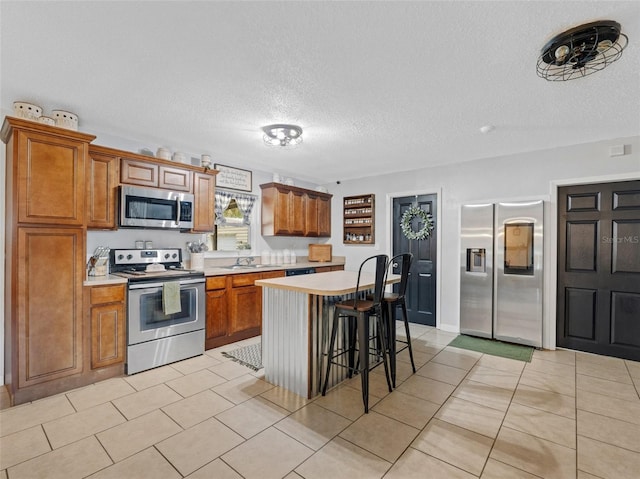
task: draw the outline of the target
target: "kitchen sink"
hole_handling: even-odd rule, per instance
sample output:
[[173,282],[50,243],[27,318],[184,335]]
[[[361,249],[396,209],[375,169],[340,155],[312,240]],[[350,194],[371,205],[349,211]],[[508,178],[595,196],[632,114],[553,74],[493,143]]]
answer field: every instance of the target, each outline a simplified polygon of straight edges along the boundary
[[268,265],[256,264],[252,264],[250,265],[239,265],[223,266],[220,268],[234,270],[255,269],[259,269]]

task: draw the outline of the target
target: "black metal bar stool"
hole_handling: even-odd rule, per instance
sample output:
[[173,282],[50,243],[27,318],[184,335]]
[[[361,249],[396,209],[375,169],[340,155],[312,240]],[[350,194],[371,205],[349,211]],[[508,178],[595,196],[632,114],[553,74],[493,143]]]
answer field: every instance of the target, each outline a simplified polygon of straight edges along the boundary
[[[388,255],[377,255],[368,258],[362,262],[359,269],[354,299],[345,300],[335,304],[332,329],[328,352],[327,365],[322,395],[326,394],[330,372],[332,364],[348,368],[350,378],[354,372],[361,374],[362,394],[365,413],[368,413],[368,403],[370,355],[375,354],[378,359],[373,367],[382,362],[384,366],[389,393],[392,389],[386,353],[388,349],[385,318],[382,305],[382,297],[386,280]],[[363,267],[370,261],[375,262],[376,269],[374,291],[372,299],[360,299],[360,280]],[[335,344],[339,323],[341,319],[345,320],[345,331],[348,331],[348,344],[346,349],[336,348]],[[377,324],[376,333],[373,338],[369,336],[371,316],[375,316]],[[347,365],[336,361],[336,359],[347,354]],[[377,342],[377,348],[368,347],[374,338]],[[356,344],[356,334],[358,355],[357,364],[355,358]]]
[[[408,318],[405,298],[410,268],[413,260],[413,255],[410,253],[404,253],[394,256],[389,263],[389,270],[400,265],[400,272],[401,278],[397,292],[389,293],[384,293],[382,300],[382,304],[388,327],[388,340],[391,375],[393,387],[396,388],[396,355],[402,351],[408,349],[413,372],[416,372],[411,343]],[[401,306],[406,336],[406,341],[396,339],[396,311],[398,306]],[[399,350],[397,347],[397,343],[405,344]]]

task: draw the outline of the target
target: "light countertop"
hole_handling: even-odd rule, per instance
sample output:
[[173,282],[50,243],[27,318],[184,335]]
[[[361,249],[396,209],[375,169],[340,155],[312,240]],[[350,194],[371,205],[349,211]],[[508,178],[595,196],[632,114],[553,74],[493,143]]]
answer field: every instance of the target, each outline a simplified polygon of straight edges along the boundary
[[[220,276],[234,274],[257,273],[261,272],[307,268],[318,268],[330,266],[344,266],[344,261],[339,261],[327,262],[298,262],[293,264],[271,265],[267,265],[255,267],[243,267],[236,269],[231,269],[227,267],[215,266],[205,267],[204,272],[205,276]],[[120,284],[126,284],[128,279],[115,275],[110,274],[103,276],[87,276],[82,286],[98,286]]]
[[127,282],[127,278],[109,274],[104,276],[87,276],[82,286],[101,286],[105,285],[126,284]]
[[306,261],[292,264],[272,265],[261,265],[249,267],[242,267],[235,269],[230,269],[229,267],[215,266],[207,266],[204,270],[205,276],[217,276],[233,274],[255,273],[280,270],[282,271],[295,269],[316,268],[331,266],[344,266],[344,261],[318,262],[307,262]]
[[[319,273],[308,275],[302,275],[261,280],[255,282],[256,286],[260,286],[294,291],[323,296],[330,296],[347,294],[355,292],[358,275],[357,271],[333,271],[331,272]],[[373,288],[375,281],[375,274],[363,272],[360,281],[360,290],[365,290]],[[387,284],[395,283],[400,281],[400,275],[391,274],[388,278]]]

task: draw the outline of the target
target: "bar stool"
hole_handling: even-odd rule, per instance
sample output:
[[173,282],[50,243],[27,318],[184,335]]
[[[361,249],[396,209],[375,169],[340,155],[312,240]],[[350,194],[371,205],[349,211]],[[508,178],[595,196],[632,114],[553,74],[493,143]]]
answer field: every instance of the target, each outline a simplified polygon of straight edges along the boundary
[[[388,349],[385,321],[382,305],[382,297],[386,280],[388,255],[377,255],[368,258],[361,263],[358,273],[357,283],[354,298],[336,303],[334,307],[334,313],[331,337],[327,356],[327,365],[322,395],[326,394],[330,372],[332,364],[347,368],[351,378],[354,372],[361,375],[362,394],[365,413],[368,413],[368,404],[370,355],[374,353],[379,360],[371,367],[376,367],[381,361],[384,365],[386,378],[390,393],[392,389],[386,353]],[[375,262],[376,267],[374,292],[371,299],[360,299],[360,280],[363,267],[370,261]],[[345,320],[345,331],[348,331],[348,345],[346,349],[335,348],[335,343],[340,319]],[[373,337],[369,336],[370,316],[376,316],[376,333]],[[347,365],[336,361],[338,357],[346,355],[348,360]],[[358,359],[355,365],[356,335],[358,344]],[[377,342],[377,348],[368,347],[374,338]]]
[[[411,343],[408,318],[405,298],[410,268],[413,260],[413,255],[410,253],[404,253],[394,256],[389,263],[389,270],[401,263],[401,278],[397,292],[389,293],[384,293],[382,300],[383,309],[388,327],[388,339],[391,375],[393,387],[396,388],[396,355],[402,351],[408,349],[413,372],[416,372]],[[400,340],[396,338],[395,318],[398,305],[402,310],[406,336],[406,341]],[[397,349],[397,343],[405,344],[399,349]]]

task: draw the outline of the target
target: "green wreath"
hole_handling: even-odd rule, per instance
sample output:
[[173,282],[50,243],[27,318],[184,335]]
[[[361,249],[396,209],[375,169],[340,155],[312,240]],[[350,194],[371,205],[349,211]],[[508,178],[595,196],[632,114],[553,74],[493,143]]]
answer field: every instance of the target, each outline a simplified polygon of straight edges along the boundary
[[[431,215],[423,210],[416,206],[411,206],[408,210],[403,213],[400,224],[402,231],[406,238],[413,240],[422,240],[429,237],[434,227],[433,219]],[[419,218],[422,223],[422,228],[417,231],[413,230],[412,225],[412,220],[415,218]]]

